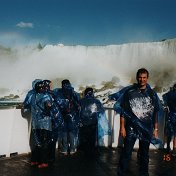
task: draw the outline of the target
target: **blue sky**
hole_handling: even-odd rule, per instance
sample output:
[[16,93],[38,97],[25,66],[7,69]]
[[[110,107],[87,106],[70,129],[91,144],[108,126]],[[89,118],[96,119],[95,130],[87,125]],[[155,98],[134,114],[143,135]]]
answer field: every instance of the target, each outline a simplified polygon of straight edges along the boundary
[[133,42],[142,42],[159,41],[168,38],[176,38],[176,0],[0,0],[0,45],[9,46],[21,44],[22,45],[39,43],[44,44],[55,44],[62,43],[65,45],[100,45],[119,44]]

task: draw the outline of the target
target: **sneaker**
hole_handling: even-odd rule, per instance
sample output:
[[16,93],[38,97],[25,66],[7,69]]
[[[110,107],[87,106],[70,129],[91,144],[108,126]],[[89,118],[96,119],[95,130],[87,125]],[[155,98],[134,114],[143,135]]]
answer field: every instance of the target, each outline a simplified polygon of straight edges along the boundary
[[31,162],[31,166],[36,166],[40,163],[37,162]]
[[46,163],[41,163],[43,164],[39,164],[38,167],[39,168],[44,168],[48,167],[48,164]]

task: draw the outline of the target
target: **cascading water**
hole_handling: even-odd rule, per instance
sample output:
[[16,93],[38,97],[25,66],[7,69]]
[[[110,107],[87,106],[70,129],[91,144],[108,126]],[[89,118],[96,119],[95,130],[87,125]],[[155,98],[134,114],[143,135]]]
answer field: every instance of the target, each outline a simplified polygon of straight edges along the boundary
[[19,48],[6,48],[0,47],[0,72],[1,76],[0,83],[0,94],[14,93],[21,94],[31,88],[31,82],[36,78],[56,80],[60,81],[65,78],[70,79],[74,86],[93,84],[98,84],[104,81],[109,81],[115,76],[120,80],[118,84],[128,84],[135,79],[136,70],[141,67],[144,67],[148,69],[150,73],[150,79],[149,81],[153,87],[155,86],[169,88],[176,80],[175,67],[176,69],[176,39],[168,40],[162,42],[142,43],[134,43],[119,45],[97,46],[80,46],[46,45],[42,50],[33,47]]

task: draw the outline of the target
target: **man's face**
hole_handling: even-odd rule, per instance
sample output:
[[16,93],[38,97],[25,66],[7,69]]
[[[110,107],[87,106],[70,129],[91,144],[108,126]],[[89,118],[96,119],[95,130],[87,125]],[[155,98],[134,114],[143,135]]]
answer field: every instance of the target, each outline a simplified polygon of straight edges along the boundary
[[147,73],[143,73],[139,74],[139,76],[137,78],[137,80],[139,87],[145,87],[147,84],[148,78]]

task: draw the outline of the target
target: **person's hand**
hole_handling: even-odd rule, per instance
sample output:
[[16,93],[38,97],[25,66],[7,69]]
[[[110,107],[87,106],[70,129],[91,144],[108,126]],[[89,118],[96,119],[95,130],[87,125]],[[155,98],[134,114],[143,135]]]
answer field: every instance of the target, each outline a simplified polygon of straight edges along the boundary
[[126,137],[126,131],[124,127],[122,128],[120,128],[119,133],[120,136],[124,138]]
[[22,109],[23,108],[24,110],[24,105],[22,104],[17,104],[16,107],[16,109]]
[[158,129],[154,129],[153,133],[153,137],[156,138],[158,138]]

